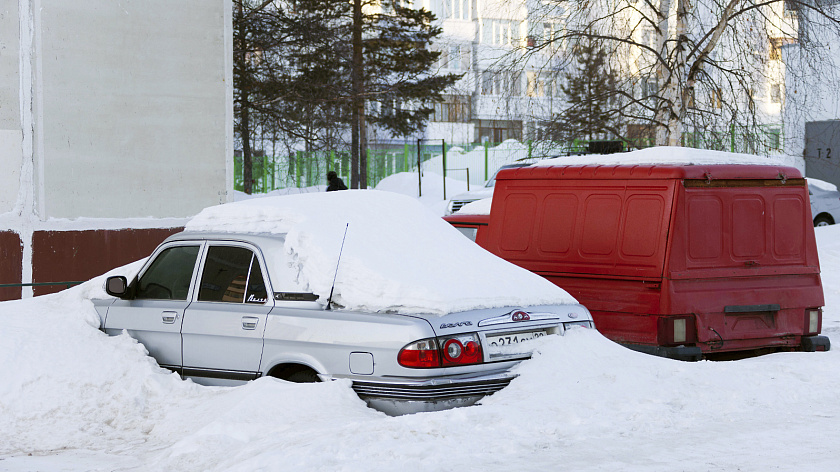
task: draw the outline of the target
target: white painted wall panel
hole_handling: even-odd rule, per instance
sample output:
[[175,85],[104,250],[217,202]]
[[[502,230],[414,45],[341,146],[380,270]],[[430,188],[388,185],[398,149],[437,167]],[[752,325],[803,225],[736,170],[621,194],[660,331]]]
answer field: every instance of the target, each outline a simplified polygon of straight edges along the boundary
[[38,29],[35,118],[39,126],[35,154],[40,169],[38,183],[42,217],[182,217],[196,214],[201,208],[219,203],[226,189],[226,127],[229,95],[226,89],[225,35],[230,33],[226,18],[229,0],[90,0],[86,1],[40,0],[35,24]]
[[[6,213],[12,210],[17,202],[20,189],[20,173],[22,162],[22,135],[20,130],[8,130],[0,129],[0,214]],[[0,226],[0,230],[5,229]]]
[[20,120],[20,84],[19,65],[20,59],[18,2],[0,2],[0,214],[11,211],[17,201],[20,188],[20,172],[22,161],[22,136]]

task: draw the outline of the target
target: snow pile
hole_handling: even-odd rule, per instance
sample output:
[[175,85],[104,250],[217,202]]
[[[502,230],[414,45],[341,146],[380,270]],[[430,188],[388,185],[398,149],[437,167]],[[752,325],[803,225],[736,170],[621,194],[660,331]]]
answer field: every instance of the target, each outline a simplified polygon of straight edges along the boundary
[[[417,172],[403,172],[391,175],[385,178],[376,185],[376,190],[387,191],[418,198],[437,215],[444,216],[447,202],[444,197],[449,198],[459,193],[466,191],[468,187],[466,181],[456,179],[448,176],[445,180],[445,190],[443,176],[435,172],[425,171],[419,180]],[[422,192],[417,191],[422,181]]]
[[327,185],[314,185],[316,186],[304,187],[289,187],[270,191],[266,193],[262,193],[248,194],[238,190],[234,190],[233,195],[233,201],[240,201],[269,196],[281,196],[295,194],[322,192],[326,191]]
[[[145,464],[163,459],[169,465],[166,470],[200,470],[224,463],[223,447],[241,448],[243,439],[259,443],[267,429],[287,437],[301,437],[296,430],[303,424],[333,425],[336,418],[350,421],[354,416],[377,418],[383,415],[366,407],[344,381],[325,384],[293,384],[267,378],[236,389],[205,387],[181,379],[178,375],[159,367],[143,347],[125,333],[111,338],[97,329],[99,321],[90,299],[103,297],[104,276],[60,293],[19,301],[0,303],[0,402],[0,470],[111,470],[134,467],[144,470],[165,470]],[[135,264],[111,272],[131,277],[140,266]],[[217,453],[195,455],[212,444]],[[53,462],[49,456],[62,455]]]
[[458,215],[489,215],[491,210],[492,202],[492,197],[490,198],[486,198],[469,203],[460,208],[455,214]]
[[[451,226],[414,199],[389,192],[358,190],[255,199],[207,208],[186,225],[186,231],[239,232],[285,234],[285,258],[268,269],[280,279],[296,281],[299,286],[282,290],[316,293],[324,304],[332,288],[338,254],[341,250],[340,266],[335,282],[333,301],[347,309],[386,312],[443,314],[477,308],[576,303],[567,293],[544,279],[492,255],[465,238]],[[292,277],[278,275],[289,270],[295,271]]]
[[604,155],[590,155],[559,157],[541,161],[535,164],[539,166],[574,165],[708,165],[725,164],[748,165],[766,165],[794,167],[804,172],[801,158],[780,155],[767,157],[719,151],[714,151],[682,147],[672,147],[663,146],[642,149],[629,152]]
[[[494,147],[478,146],[469,151],[454,147],[447,150],[446,159],[446,166],[449,171],[449,175],[455,175],[460,178],[466,179],[466,173],[464,169],[469,168],[469,178],[471,187],[478,187],[484,184],[489,176],[503,165],[519,162],[533,162],[540,157],[560,154],[560,148],[541,151],[530,149],[528,145],[514,140],[507,140]],[[443,155],[436,155],[429,160],[422,163],[424,175],[430,172],[442,172],[443,164]],[[448,191],[449,186],[447,182],[447,196],[456,195]]]
[[[154,365],[138,344],[125,335],[110,338],[91,327],[90,286],[27,301],[0,304],[0,374],[5,378],[0,395],[0,469],[81,471],[142,470],[211,471],[298,470],[394,471],[424,463],[443,464],[446,470],[504,470],[511,464],[522,470],[554,470],[559,463],[567,470],[682,470],[686,471],[794,469],[804,464],[823,471],[837,468],[840,405],[836,401],[840,356],[837,352],[776,354],[742,361],[685,363],[653,357],[624,349],[592,330],[576,329],[563,336],[542,338],[535,357],[516,368],[520,376],[508,387],[473,407],[392,418],[365,407],[345,382],[293,384],[266,378],[235,388],[210,388],[184,382]],[[42,329],[26,329],[21,325],[35,321]]]
[[[823,316],[823,333],[834,334],[840,334],[840,224],[815,228],[815,232],[820,260],[821,278],[825,300],[825,304]],[[840,352],[840,336],[836,339],[832,338],[832,352]]]

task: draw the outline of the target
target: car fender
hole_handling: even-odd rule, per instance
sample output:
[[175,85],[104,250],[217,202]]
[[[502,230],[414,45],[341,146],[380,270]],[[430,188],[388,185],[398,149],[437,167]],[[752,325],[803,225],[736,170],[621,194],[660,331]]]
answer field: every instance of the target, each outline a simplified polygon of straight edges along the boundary
[[100,321],[98,329],[104,329],[108,311],[109,307],[115,302],[116,298],[111,298],[109,299],[96,299],[92,300],[96,312],[98,316]]
[[260,368],[260,372],[262,376],[267,376],[270,371],[278,365],[291,364],[296,364],[305,366],[310,368],[320,375],[328,375],[328,369],[313,356],[305,353],[295,352],[278,352],[270,353],[264,352]]

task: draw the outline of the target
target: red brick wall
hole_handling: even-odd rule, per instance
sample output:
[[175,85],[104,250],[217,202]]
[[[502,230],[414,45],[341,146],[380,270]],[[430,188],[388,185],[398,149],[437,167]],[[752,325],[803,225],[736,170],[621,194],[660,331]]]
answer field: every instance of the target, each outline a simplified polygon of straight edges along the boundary
[[[22,266],[23,244],[18,234],[11,231],[0,231],[0,284],[14,284],[21,283],[22,277]],[[18,299],[21,297],[21,288],[0,288],[0,301]]]
[[[32,246],[33,283],[47,282],[84,281],[104,273],[114,268],[148,256],[160,242],[170,235],[182,230],[182,228],[158,228],[150,229],[95,230],[81,231],[34,231]],[[35,296],[56,292],[65,289],[65,286],[43,286],[33,288]]]

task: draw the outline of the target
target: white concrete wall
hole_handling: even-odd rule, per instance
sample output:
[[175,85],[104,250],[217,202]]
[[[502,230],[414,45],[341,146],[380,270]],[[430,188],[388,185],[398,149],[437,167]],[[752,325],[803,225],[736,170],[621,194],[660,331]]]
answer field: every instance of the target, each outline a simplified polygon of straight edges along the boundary
[[[182,217],[195,215],[201,208],[223,202],[233,192],[226,174],[232,151],[230,75],[230,0],[90,0],[84,1],[32,0],[31,19],[35,33],[31,51],[32,63],[35,212],[41,219],[87,217],[117,218],[140,217]],[[19,0],[3,0],[6,6]]]
[[0,4],[0,214],[10,212],[17,201],[20,188],[20,173],[22,161],[22,135],[20,107],[20,85],[19,24],[18,1],[5,1]]

